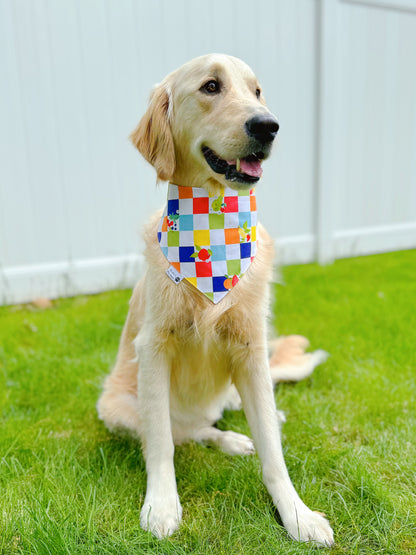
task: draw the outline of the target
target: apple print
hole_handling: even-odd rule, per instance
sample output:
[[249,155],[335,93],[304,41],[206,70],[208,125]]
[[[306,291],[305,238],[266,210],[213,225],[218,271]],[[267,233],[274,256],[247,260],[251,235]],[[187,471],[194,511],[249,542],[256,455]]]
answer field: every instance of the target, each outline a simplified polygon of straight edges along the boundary
[[191,256],[191,258],[198,258],[202,261],[206,261],[211,257],[212,253],[211,249],[201,248],[200,246],[196,245],[195,244],[196,251]]
[[207,249],[203,248],[199,250],[198,255],[199,259],[203,261],[208,259],[210,256],[210,254]]

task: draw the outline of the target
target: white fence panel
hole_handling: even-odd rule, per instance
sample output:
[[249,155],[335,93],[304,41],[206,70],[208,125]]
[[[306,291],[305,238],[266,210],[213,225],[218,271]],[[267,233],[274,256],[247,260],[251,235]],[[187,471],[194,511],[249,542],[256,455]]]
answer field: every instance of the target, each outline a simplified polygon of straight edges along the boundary
[[324,0],[322,4],[321,94],[320,195],[320,224],[319,257],[321,261],[344,257],[398,249],[407,249],[416,247],[416,2],[412,0]]
[[255,69],[264,87],[269,105],[281,124],[277,147],[258,189],[260,217],[279,244],[283,263],[331,260],[340,257],[416,246],[416,16],[415,0],[262,0],[261,7],[247,0],[211,0],[209,5],[199,0],[122,0],[0,0],[0,304],[26,301],[38,296],[53,297],[133,285],[142,268],[140,228],[151,212],[164,202],[165,187],[154,188],[155,175],[126,139],[144,111],[151,86],[188,59],[214,50],[239,56]]

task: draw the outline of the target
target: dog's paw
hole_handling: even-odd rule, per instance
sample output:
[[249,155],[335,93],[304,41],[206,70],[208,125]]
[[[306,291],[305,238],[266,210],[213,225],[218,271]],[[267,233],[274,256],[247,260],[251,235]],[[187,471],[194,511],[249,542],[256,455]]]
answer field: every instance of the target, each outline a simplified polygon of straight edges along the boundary
[[177,495],[170,497],[172,498],[154,496],[147,494],[141,511],[140,520],[141,527],[145,530],[151,532],[159,539],[167,537],[171,535],[178,529],[182,516],[182,508]]
[[250,455],[255,453],[255,448],[252,440],[248,437],[242,434],[237,433],[232,431],[225,431],[221,433],[221,435],[218,444],[222,451],[230,455]]
[[320,547],[330,547],[334,542],[333,531],[328,521],[320,513],[312,511],[301,502],[296,504],[292,513],[289,518],[282,518],[284,526],[289,534],[294,540],[302,542],[310,542]]

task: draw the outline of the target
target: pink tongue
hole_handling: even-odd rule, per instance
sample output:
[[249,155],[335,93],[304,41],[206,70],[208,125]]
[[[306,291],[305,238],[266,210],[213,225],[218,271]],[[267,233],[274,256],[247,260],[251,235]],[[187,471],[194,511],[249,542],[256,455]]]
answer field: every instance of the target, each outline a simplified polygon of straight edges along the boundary
[[[262,173],[262,168],[260,160],[256,161],[247,161],[243,159],[240,159],[240,173],[244,173],[251,176],[256,177],[261,177]],[[227,163],[231,165],[236,165],[236,160],[227,160]]]
[[251,161],[249,162],[241,158],[240,163],[240,172],[241,172],[254,177],[260,177],[262,174],[262,169],[261,162],[259,161]]

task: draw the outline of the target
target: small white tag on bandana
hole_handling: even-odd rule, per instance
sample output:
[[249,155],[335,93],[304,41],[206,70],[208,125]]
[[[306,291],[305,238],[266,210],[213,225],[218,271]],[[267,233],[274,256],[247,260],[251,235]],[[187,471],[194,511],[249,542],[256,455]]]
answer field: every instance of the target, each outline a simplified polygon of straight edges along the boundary
[[256,232],[257,222],[256,199],[254,190],[236,191],[227,187],[220,196],[211,196],[202,188],[177,186],[169,183],[167,204],[159,225],[158,238],[161,249],[170,264],[167,274],[177,284],[184,278],[216,304],[237,284],[250,265],[256,253]]
[[174,267],[170,265],[166,273],[175,284],[179,284],[184,278],[181,275]]

